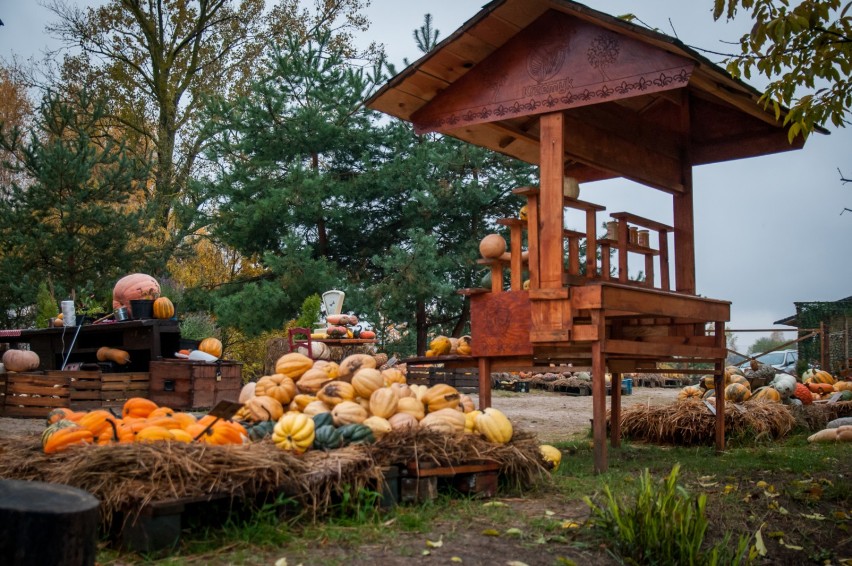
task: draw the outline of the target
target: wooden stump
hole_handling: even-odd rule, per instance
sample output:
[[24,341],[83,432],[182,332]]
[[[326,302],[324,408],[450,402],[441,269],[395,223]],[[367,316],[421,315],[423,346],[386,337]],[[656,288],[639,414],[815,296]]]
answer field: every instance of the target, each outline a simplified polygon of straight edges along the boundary
[[0,564],[29,565],[91,565],[95,563],[100,501],[88,492],[68,486],[34,481],[0,480]]

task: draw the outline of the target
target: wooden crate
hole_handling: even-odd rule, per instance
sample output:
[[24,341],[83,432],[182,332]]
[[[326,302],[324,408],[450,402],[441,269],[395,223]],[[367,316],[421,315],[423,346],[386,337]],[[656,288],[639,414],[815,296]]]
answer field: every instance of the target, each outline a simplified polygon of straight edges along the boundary
[[478,370],[471,368],[449,368],[429,366],[409,366],[406,375],[408,383],[431,386],[441,383],[450,385],[460,390],[467,390],[478,391],[479,381]]
[[83,410],[121,408],[127,399],[134,397],[142,397],[147,398],[149,393],[150,374],[146,372],[114,373],[86,372],[72,372],[69,387],[70,408],[74,410]]
[[176,409],[186,409],[209,408],[223,400],[237,401],[242,384],[242,363],[230,361],[211,362],[202,362],[186,360],[161,360],[150,362],[150,377],[149,398],[156,403]]
[[[53,372],[49,375],[42,372],[9,372],[7,377],[5,403],[2,409],[2,416],[7,417],[30,418],[45,418],[52,409],[69,406],[69,394],[70,372]],[[79,373],[100,373],[98,372],[75,372]]]

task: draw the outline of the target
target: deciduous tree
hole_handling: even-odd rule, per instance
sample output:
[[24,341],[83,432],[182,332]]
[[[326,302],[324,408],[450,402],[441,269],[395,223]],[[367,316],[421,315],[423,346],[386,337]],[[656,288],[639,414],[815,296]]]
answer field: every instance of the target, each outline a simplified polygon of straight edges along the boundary
[[740,38],[741,54],[729,56],[727,68],[733,75],[748,78],[754,73],[762,74],[770,80],[764,95],[764,103],[774,107],[779,114],[782,104],[791,108],[784,122],[790,125],[789,134],[791,139],[798,135],[807,135],[817,126],[832,124],[837,127],[844,127],[849,121],[849,114],[852,104],[852,3],[839,0],[808,0],[792,3],[786,0],[715,0],[714,17],[732,19],[742,10],[754,21],[751,31]]

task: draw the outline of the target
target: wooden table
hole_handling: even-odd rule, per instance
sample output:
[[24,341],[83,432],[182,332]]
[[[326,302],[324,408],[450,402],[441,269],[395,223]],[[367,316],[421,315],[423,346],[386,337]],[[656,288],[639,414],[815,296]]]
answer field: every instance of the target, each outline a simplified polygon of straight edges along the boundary
[[172,356],[179,348],[180,332],[178,320],[145,319],[131,321],[26,330],[21,331],[20,337],[15,338],[15,342],[28,342],[32,350],[39,354],[41,362],[39,369],[46,370],[61,369],[64,359],[68,356],[68,363],[80,362],[91,363],[97,362],[96,353],[99,348],[105,346],[129,351],[131,362],[122,369],[129,372],[148,372],[150,361]]

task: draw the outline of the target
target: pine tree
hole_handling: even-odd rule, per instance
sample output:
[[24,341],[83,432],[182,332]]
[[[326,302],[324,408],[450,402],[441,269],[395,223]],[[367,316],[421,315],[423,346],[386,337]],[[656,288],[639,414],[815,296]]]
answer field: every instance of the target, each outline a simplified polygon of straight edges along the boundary
[[114,281],[121,275],[136,269],[152,267],[146,263],[146,207],[138,194],[147,176],[146,167],[129,157],[125,147],[102,126],[105,112],[104,102],[83,91],[73,100],[65,100],[50,91],[46,94],[37,114],[34,129],[27,134],[16,127],[0,136],[0,147],[14,155],[17,161],[3,163],[18,176],[24,176],[27,183],[12,182],[1,187],[3,198],[0,204],[0,241],[4,242],[3,254],[0,258],[0,301],[7,307],[0,316],[2,323],[18,325],[32,322],[28,307],[35,302],[38,285],[43,280],[51,279],[58,296],[72,296],[89,281],[95,282],[94,290],[99,297],[111,291]]

